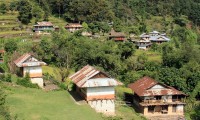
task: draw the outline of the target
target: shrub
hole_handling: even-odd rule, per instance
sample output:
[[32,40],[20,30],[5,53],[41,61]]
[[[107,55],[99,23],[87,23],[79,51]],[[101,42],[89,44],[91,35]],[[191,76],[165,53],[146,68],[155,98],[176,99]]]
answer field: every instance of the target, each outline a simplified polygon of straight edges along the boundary
[[67,90],[67,86],[63,83],[60,83],[59,86],[61,89],[66,90]]
[[116,87],[116,95],[119,99],[124,100],[125,98],[125,94],[132,94],[132,90],[130,88],[122,87]]
[[28,74],[27,73],[25,77],[20,79],[21,78],[17,79],[17,84],[25,87],[34,88],[38,88],[40,87],[36,84],[32,84],[31,82]]
[[0,118],[2,118],[6,120],[11,120],[11,117],[7,107],[5,105],[6,95],[2,88],[1,84],[0,87]]
[[4,79],[2,79],[6,82],[12,82],[12,79],[11,74],[6,74]]
[[69,91],[71,91],[75,89],[75,85],[74,84],[71,80],[67,79],[66,84],[66,89]]
[[12,78],[11,74],[0,74],[0,80],[4,81],[5,82],[12,82]]

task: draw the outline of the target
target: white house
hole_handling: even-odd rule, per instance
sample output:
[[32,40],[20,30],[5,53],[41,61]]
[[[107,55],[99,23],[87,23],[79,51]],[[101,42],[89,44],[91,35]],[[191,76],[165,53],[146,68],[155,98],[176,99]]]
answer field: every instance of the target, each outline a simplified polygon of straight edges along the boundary
[[42,88],[43,88],[43,84],[42,71],[42,67],[40,66],[46,65],[46,63],[38,60],[30,54],[28,53],[26,54],[25,54],[20,57],[16,60],[13,62],[17,65],[16,66],[21,68],[22,75],[24,76],[28,73],[30,77],[32,83],[36,83],[37,84]]
[[114,103],[115,97],[115,92],[114,87],[123,83],[119,82],[113,78],[110,77],[105,73],[94,68],[94,67],[87,65],[69,77],[75,84],[76,86],[76,90],[88,103],[88,104],[98,112],[100,112],[109,115],[114,115],[115,113],[115,101]]

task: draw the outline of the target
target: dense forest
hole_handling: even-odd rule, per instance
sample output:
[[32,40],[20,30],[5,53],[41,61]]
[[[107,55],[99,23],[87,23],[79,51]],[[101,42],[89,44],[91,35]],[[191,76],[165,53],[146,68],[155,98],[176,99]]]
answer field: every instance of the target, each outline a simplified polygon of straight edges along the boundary
[[[137,56],[135,45],[131,42],[118,43],[104,39],[90,39],[81,35],[81,31],[78,31],[72,34],[61,28],[60,32],[53,32],[51,37],[43,37],[40,42],[33,42],[21,43],[20,40],[2,40],[1,44],[7,52],[5,58],[5,64],[0,66],[6,71],[15,72],[12,68],[12,61],[20,54],[27,52],[31,52],[49,65],[60,68],[63,72],[70,71],[75,71],[88,64],[96,67],[108,73],[122,82],[127,86],[130,83],[146,75],[151,77],[163,83],[182,91],[188,95],[187,99],[185,100],[187,104],[185,108],[187,118],[196,120],[200,119],[200,102],[200,44],[200,0],[83,0],[30,0],[29,2],[25,0],[21,0],[18,2],[11,2],[8,8],[0,7],[0,12],[5,13],[4,9],[14,10],[19,11],[19,20],[25,24],[29,24],[34,17],[35,22],[44,20],[48,21],[49,16],[55,16],[68,22],[78,22],[83,23],[84,29],[96,33],[104,32],[108,33],[112,27],[117,31],[123,31],[129,34],[133,33],[137,35],[157,28],[149,24],[148,20],[154,19],[154,17],[158,16],[162,18],[162,26],[160,30],[169,34],[171,38],[171,42],[160,44],[162,45],[153,44],[149,51],[155,52],[161,55],[161,61],[152,61],[146,53]],[[61,73],[63,83],[68,75]]]

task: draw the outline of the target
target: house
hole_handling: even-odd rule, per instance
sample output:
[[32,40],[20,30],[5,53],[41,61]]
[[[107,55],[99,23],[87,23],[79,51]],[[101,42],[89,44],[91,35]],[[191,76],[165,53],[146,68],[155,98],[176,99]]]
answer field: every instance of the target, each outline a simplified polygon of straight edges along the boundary
[[41,88],[43,88],[43,84],[42,71],[42,67],[40,66],[46,65],[46,63],[41,61],[40,61],[34,57],[34,56],[29,53],[25,54],[20,57],[16,60],[13,62],[17,65],[16,66],[20,68],[22,76],[24,76],[28,73],[30,77],[31,82],[34,83],[38,84]]
[[68,23],[65,27],[66,31],[67,29],[68,31],[73,33],[74,32],[83,28],[83,26],[79,23]]
[[109,39],[112,40],[117,41],[115,42],[119,41],[124,42],[126,39],[125,34],[122,32],[116,32],[113,28],[109,34]]
[[2,48],[0,51],[0,63],[3,63],[4,61],[3,57],[5,52]]
[[150,43],[154,43],[161,44],[161,43],[170,41],[170,38],[167,37],[165,33],[162,34],[157,31],[153,31],[153,32],[148,33],[150,34],[142,33],[144,34],[140,35],[140,39],[143,40],[148,40],[152,42]]
[[139,111],[143,113],[147,118],[150,117],[154,116],[161,117],[163,116],[167,118],[167,117],[171,116],[178,117],[183,117],[184,115],[184,107],[185,103],[181,100],[184,99],[186,95],[182,92],[177,90],[174,88],[158,82],[151,78],[147,76],[146,76],[142,78],[133,83],[129,84],[128,87],[131,88],[134,93],[133,96],[133,102],[135,106],[139,109]]
[[105,73],[94,68],[94,67],[87,65],[69,77],[73,82],[76,86],[76,92],[78,93],[86,100],[88,104],[98,112],[104,113],[108,115],[114,115],[115,113],[115,92],[114,87],[118,85],[119,85],[123,84],[119,82]]
[[146,50],[151,47],[152,43],[148,40],[138,40],[140,41],[136,41],[136,45],[138,49],[141,49]]
[[37,32],[48,31],[54,31],[55,29],[52,23],[50,22],[42,21],[44,22],[37,22],[37,24],[33,26],[33,32]]

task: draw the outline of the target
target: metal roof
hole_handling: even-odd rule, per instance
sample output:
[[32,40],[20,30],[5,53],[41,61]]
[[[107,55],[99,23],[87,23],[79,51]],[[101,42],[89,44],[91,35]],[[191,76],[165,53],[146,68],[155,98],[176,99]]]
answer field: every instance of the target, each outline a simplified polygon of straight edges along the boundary
[[122,32],[117,32],[112,28],[110,33],[110,37],[125,37],[125,34]]
[[[146,76],[142,78],[133,83],[129,84],[128,87],[132,89],[134,92],[135,93],[139,96],[152,96],[167,95],[186,95],[180,91],[179,91],[172,87],[162,84],[147,76]],[[149,89],[151,88],[156,85],[160,85],[164,87],[164,89],[159,89],[153,90],[155,89]]]
[[54,25],[50,22],[43,21],[41,22],[37,22],[37,24],[33,26],[52,26]]
[[21,56],[16,60],[14,62],[18,67],[33,66],[39,66],[46,65],[46,63],[41,61],[39,61],[35,58],[29,53],[27,53]]
[[[150,36],[149,40],[152,41],[169,41],[170,39],[164,36],[159,35],[157,36]],[[163,39],[160,39],[161,38]]]
[[[119,82],[113,78],[110,77],[105,73],[94,68],[94,67],[87,65],[69,77],[78,87],[91,87],[108,86],[115,86],[120,85],[123,83]],[[94,76],[98,74],[101,73],[105,75],[107,77],[99,78],[95,78]]]
[[64,27],[67,28],[75,28],[73,27],[78,28],[82,28],[83,26],[79,23],[69,23]]
[[[150,34],[145,33],[141,34],[140,36],[141,40],[143,38],[149,38],[150,41],[170,41],[170,38],[166,37],[166,33],[161,34],[157,31],[153,31],[153,32],[148,33]],[[160,39],[161,38],[163,39]]]

